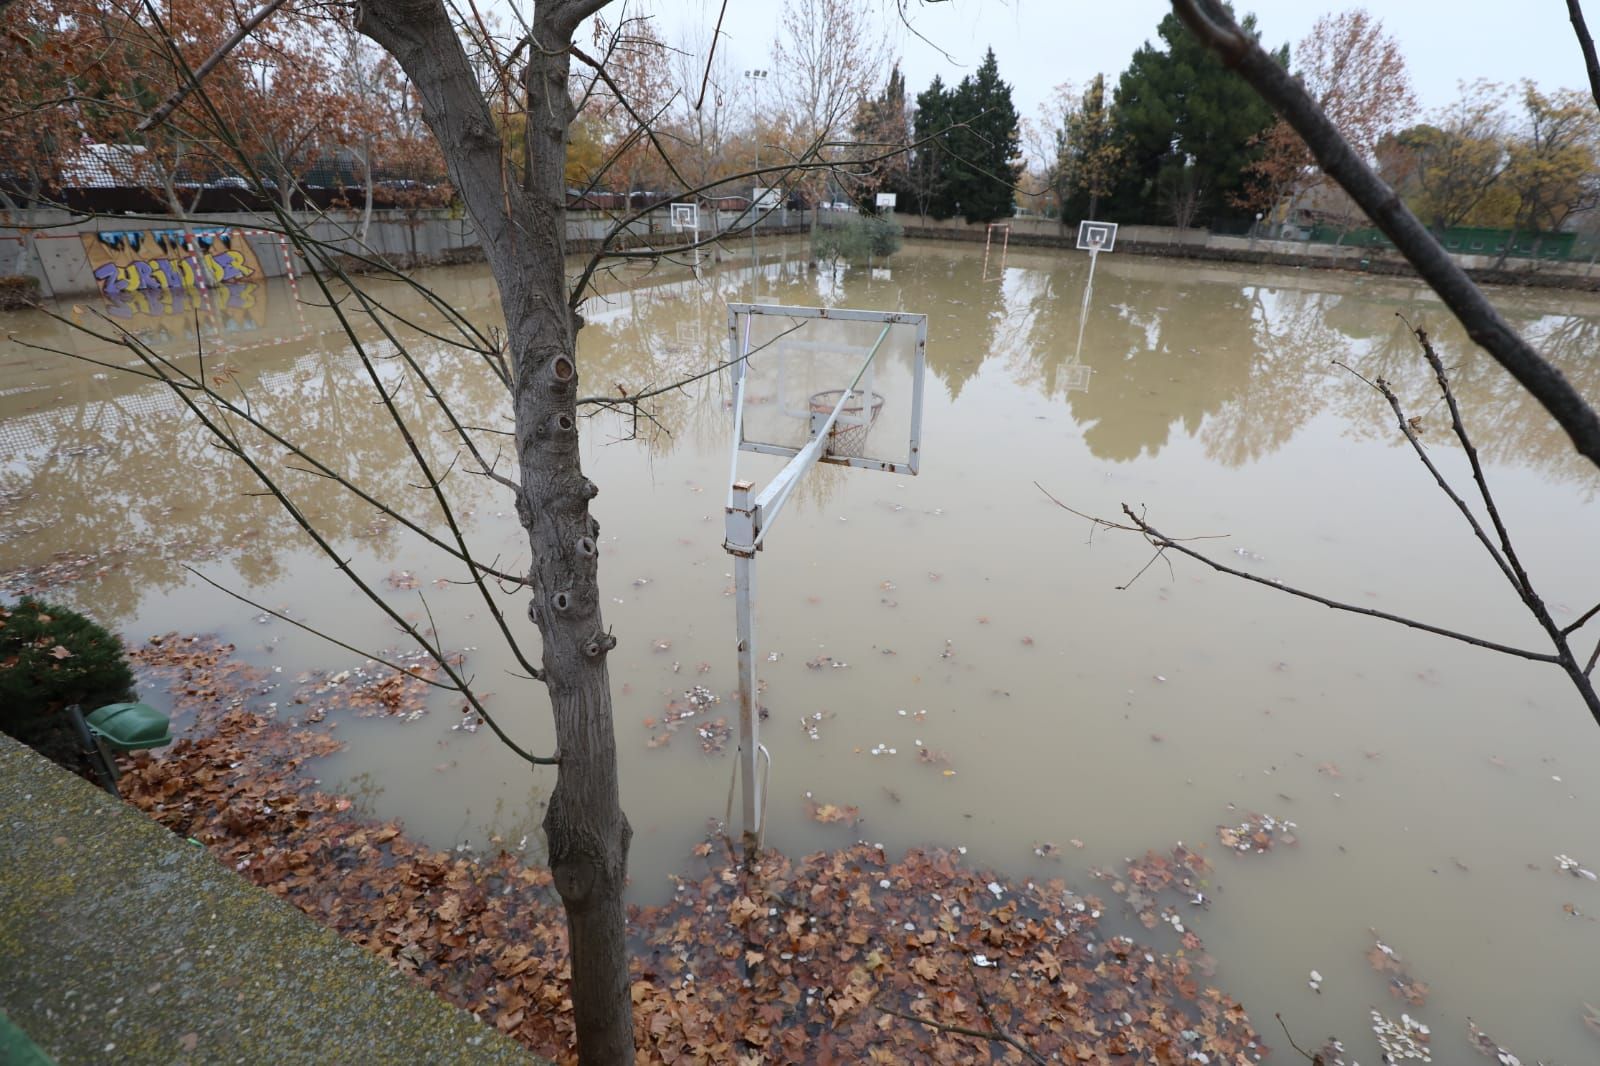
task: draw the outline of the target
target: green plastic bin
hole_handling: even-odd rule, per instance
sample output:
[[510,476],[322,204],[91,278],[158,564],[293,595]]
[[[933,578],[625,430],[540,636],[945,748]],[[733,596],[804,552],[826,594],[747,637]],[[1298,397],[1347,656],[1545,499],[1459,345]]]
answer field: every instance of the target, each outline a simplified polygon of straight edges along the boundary
[[110,704],[99,708],[86,716],[87,724],[96,736],[108,746],[118,751],[125,752],[162,747],[171,742],[168,717],[158,710],[142,702]]

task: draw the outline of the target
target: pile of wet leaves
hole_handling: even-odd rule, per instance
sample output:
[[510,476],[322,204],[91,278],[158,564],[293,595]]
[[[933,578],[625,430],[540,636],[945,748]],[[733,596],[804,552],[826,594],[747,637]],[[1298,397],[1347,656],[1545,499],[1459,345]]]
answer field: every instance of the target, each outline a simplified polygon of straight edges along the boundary
[[[363,717],[384,716],[413,722],[427,712],[427,696],[441,675],[440,667],[430,654],[419,650],[390,650],[382,652],[384,662],[368,659],[353,667],[336,671],[307,671],[296,678],[298,687],[291,698],[292,705],[308,707],[307,719],[313,723],[332,710],[350,710]],[[446,653],[451,666],[461,666],[466,659],[461,653]]]
[[[696,874],[679,880],[670,903],[631,912],[633,996],[642,1062],[1019,1062],[1025,1053],[1079,1062],[1252,1063],[1266,1053],[1241,1006],[1207,982],[1188,948],[1166,955],[1100,929],[1101,901],[1074,893],[1061,882],[1011,884],[964,865],[958,851],[918,850],[896,860],[867,842],[794,860],[769,851],[748,866],[717,839],[695,848]],[[192,732],[161,753],[142,753],[126,762],[123,795],[169,828],[208,847],[219,859],[543,1055],[570,1061],[574,1036],[565,923],[549,874],[506,851],[490,856],[435,851],[408,838],[399,825],[363,821],[350,799],[319,790],[307,764],[341,746],[326,725],[263,713],[271,686],[221,641],[167,636],[134,652],[146,686],[168,686],[175,704],[196,710]],[[1168,858],[1137,877],[1185,891],[1193,860]]]

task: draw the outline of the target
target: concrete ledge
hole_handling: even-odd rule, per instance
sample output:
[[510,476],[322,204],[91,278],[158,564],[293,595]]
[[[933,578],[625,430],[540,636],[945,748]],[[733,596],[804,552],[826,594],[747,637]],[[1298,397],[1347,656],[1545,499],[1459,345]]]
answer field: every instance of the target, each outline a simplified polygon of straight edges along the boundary
[[527,1063],[535,1061],[520,1046],[421,988],[378,959],[220,865],[206,852],[0,734],[0,998],[0,1011],[59,1063]]

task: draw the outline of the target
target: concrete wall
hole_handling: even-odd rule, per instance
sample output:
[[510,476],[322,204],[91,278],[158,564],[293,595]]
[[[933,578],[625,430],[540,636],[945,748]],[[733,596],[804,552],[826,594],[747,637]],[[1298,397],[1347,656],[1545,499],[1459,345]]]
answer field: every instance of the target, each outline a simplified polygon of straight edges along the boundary
[[[99,288],[83,245],[81,234],[169,232],[186,228],[191,232],[227,231],[232,239],[247,242],[266,277],[284,277],[292,262],[296,276],[305,272],[304,263],[292,256],[287,240],[270,230],[278,228],[275,217],[246,212],[213,214],[180,222],[153,218],[78,217],[62,210],[44,209],[20,213],[0,228],[0,276],[19,274],[39,277],[44,296],[65,297],[93,293]],[[364,246],[356,240],[361,216],[357,210],[299,216],[311,237],[349,254],[376,255],[402,265],[481,259],[481,250],[471,220],[447,210],[374,212]],[[573,251],[591,250],[610,234],[617,220],[612,214],[596,211],[572,211],[567,216],[568,240]],[[677,244],[691,240],[694,234],[672,231],[666,207],[632,223],[616,245]],[[702,212],[701,240],[731,228],[746,229],[751,220],[741,212]],[[795,227],[782,211],[758,220],[761,233],[791,232]],[[155,248],[155,242],[141,237],[141,244]]]
[[[1411,275],[1415,272],[1397,251],[1210,234],[1207,230],[1133,225],[1119,227],[1114,254],[1154,255],[1239,263],[1257,263],[1286,267],[1348,270],[1387,275]],[[1511,259],[1498,268],[1496,256],[1453,254],[1452,258],[1476,280],[1488,283],[1593,291],[1600,291],[1600,277],[1595,276],[1592,264],[1569,261]],[[1077,227],[1061,227],[1056,221],[1037,218],[1010,219],[1010,247],[1075,248]],[[969,224],[961,219],[936,220],[898,211],[896,215],[908,237],[984,242],[989,228],[983,223]]]
[[[265,277],[281,277],[287,272],[292,260],[295,274],[303,273],[304,265],[291,257],[288,244],[280,235],[262,230],[277,224],[271,216],[248,213],[217,214],[178,222],[142,217],[122,221],[112,217],[80,218],[61,210],[25,211],[17,226],[0,227],[0,274],[29,274],[39,278],[45,296],[73,296],[98,291],[81,236],[85,234],[169,231],[185,229],[196,233],[222,231],[248,243]],[[478,242],[469,219],[453,217],[448,211],[375,212],[366,240],[366,252],[357,240],[359,212],[335,212],[306,219],[309,236],[352,253],[376,254],[404,262],[448,260],[476,250]]]

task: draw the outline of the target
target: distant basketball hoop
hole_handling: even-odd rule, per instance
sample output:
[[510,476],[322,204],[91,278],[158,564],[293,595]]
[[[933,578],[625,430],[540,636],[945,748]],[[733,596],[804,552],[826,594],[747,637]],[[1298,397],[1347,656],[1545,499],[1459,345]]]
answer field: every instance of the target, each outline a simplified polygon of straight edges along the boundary
[[687,230],[697,232],[699,228],[699,204],[689,202],[681,202],[669,204],[671,228],[675,231],[683,231]]
[[1114,248],[1118,227],[1117,223],[1084,220],[1080,222],[1076,245],[1077,250],[1096,252],[1112,252]]

